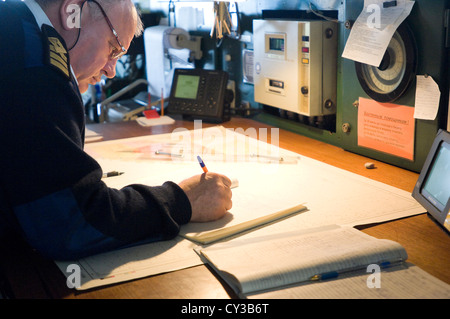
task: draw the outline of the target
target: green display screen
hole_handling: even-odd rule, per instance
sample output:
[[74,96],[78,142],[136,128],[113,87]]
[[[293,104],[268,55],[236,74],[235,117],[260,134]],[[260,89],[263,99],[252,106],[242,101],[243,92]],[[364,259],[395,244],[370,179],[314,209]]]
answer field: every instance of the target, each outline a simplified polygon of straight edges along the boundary
[[200,78],[199,76],[191,75],[179,75],[178,77],[176,89],[175,93],[175,97],[177,98],[192,99],[196,99],[197,95]]
[[285,40],[281,38],[270,38],[269,41],[269,49],[273,51],[279,51],[284,52],[285,50]]

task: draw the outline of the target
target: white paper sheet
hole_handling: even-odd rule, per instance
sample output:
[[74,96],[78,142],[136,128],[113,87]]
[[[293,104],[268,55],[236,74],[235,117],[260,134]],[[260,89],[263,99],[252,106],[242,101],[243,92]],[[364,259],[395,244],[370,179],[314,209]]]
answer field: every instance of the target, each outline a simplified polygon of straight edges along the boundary
[[414,1],[406,0],[397,0],[397,5],[383,8],[383,4],[386,0],[365,0],[363,10],[353,26],[342,55],[342,57],[373,66],[378,67],[380,64],[391,39],[398,27],[406,18],[410,13],[414,5]]
[[441,93],[437,84],[431,76],[417,76],[416,95],[414,111],[414,118],[418,119],[429,120],[434,120],[437,115],[439,107]]
[[[80,259],[76,261],[57,261],[56,264],[68,278],[74,271],[67,267],[74,264],[79,265],[81,277],[80,287],[77,287],[78,290],[86,290],[92,288],[135,279],[191,267],[202,264],[200,258],[191,252],[196,245],[179,237],[173,240],[150,243],[100,254]],[[71,281],[72,285],[76,282]]]
[[[309,210],[254,231],[242,236],[261,236],[333,224],[350,226],[390,220],[421,213],[425,210],[407,192],[334,167],[269,144],[264,140],[257,140],[220,127],[215,128],[95,143],[86,145],[86,150],[98,160],[104,171],[119,171],[125,174],[104,179],[108,186],[118,188],[131,184],[139,183],[155,186],[169,180],[177,182],[202,172],[195,156],[201,155],[209,170],[239,179],[239,187],[233,189],[233,207],[225,217],[213,223],[191,223],[182,227],[181,234],[195,234],[232,225],[267,215],[280,210],[303,203]],[[201,263],[192,248],[192,243],[185,239],[178,238],[172,241],[150,244],[87,258],[76,262],[85,268],[87,281],[81,289],[182,269]],[[155,155],[156,150],[162,149],[166,153],[175,155]],[[67,276],[67,262],[59,266]],[[220,139],[220,134],[228,137]]]
[[355,275],[354,273],[340,276],[337,280],[320,281],[313,283],[303,283],[284,289],[251,295],[248,299],[345,299],[450,299],[450,293],[449,285],[442,281],[432,276],[420,268],[411,264],[407,263],[390,268],[384,269],[379,273],[380,287],[376,287],[370,288],[367,283],[370,278],[371,273],[364,270]]

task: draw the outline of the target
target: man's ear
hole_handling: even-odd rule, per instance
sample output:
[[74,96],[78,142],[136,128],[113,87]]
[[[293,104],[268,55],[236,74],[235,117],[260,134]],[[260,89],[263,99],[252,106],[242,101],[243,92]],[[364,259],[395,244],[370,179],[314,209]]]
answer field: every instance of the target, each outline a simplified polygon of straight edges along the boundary
[[81,28],[81,9],[83,4],[86,0],[64,0],[61,4],[59,11],[61,22],[62,27],[66,30],[70,30],[76,28]]

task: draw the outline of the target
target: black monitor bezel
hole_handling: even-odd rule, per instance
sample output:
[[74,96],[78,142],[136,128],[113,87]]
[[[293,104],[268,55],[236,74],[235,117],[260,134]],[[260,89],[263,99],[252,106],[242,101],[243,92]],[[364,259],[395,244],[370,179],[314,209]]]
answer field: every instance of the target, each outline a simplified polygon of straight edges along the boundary
[[412,195],[427,211],[435,220],[447,230],[448,230],[444,225],[448,214],[450,210],[450,198],[447,202],[443,210],[441,210],[432,203],[427,198],[423,193],[422,190],[427,179],[432,169],[435,162],[436,157],[441,146],[444,143],[450,144],[450,132],[443,130],[439,130],[434,140],[415,186]]

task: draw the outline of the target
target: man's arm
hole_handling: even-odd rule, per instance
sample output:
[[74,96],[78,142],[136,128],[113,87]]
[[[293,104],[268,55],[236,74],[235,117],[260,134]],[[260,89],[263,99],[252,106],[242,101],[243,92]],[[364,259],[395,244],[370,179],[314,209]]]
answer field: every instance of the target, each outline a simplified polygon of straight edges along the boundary
[[16,74],[11,75],[9,86],[0,88],[0,98],[4,103],[1,107],[0,126],[3,132],[0,136],[0,142],[7,156],[1,156],[1,166],[4,171],[1,180],[13,214],[30,244],[44,254],[54,259],[71,259],[125,246],[140,241],[151,241],[168,239],[177,235],[181,224],[187,223],[191,218],[190,200],[179,186],[170,182],[158,187],[149,187],[142,185],[131,185],[121,190],[110,189],[101,181],[102,171],[98,163],[83,151],[84,110],[80,106],[79,95],[69,84],[43,67],[34,67],[26,70],[26,78]]

